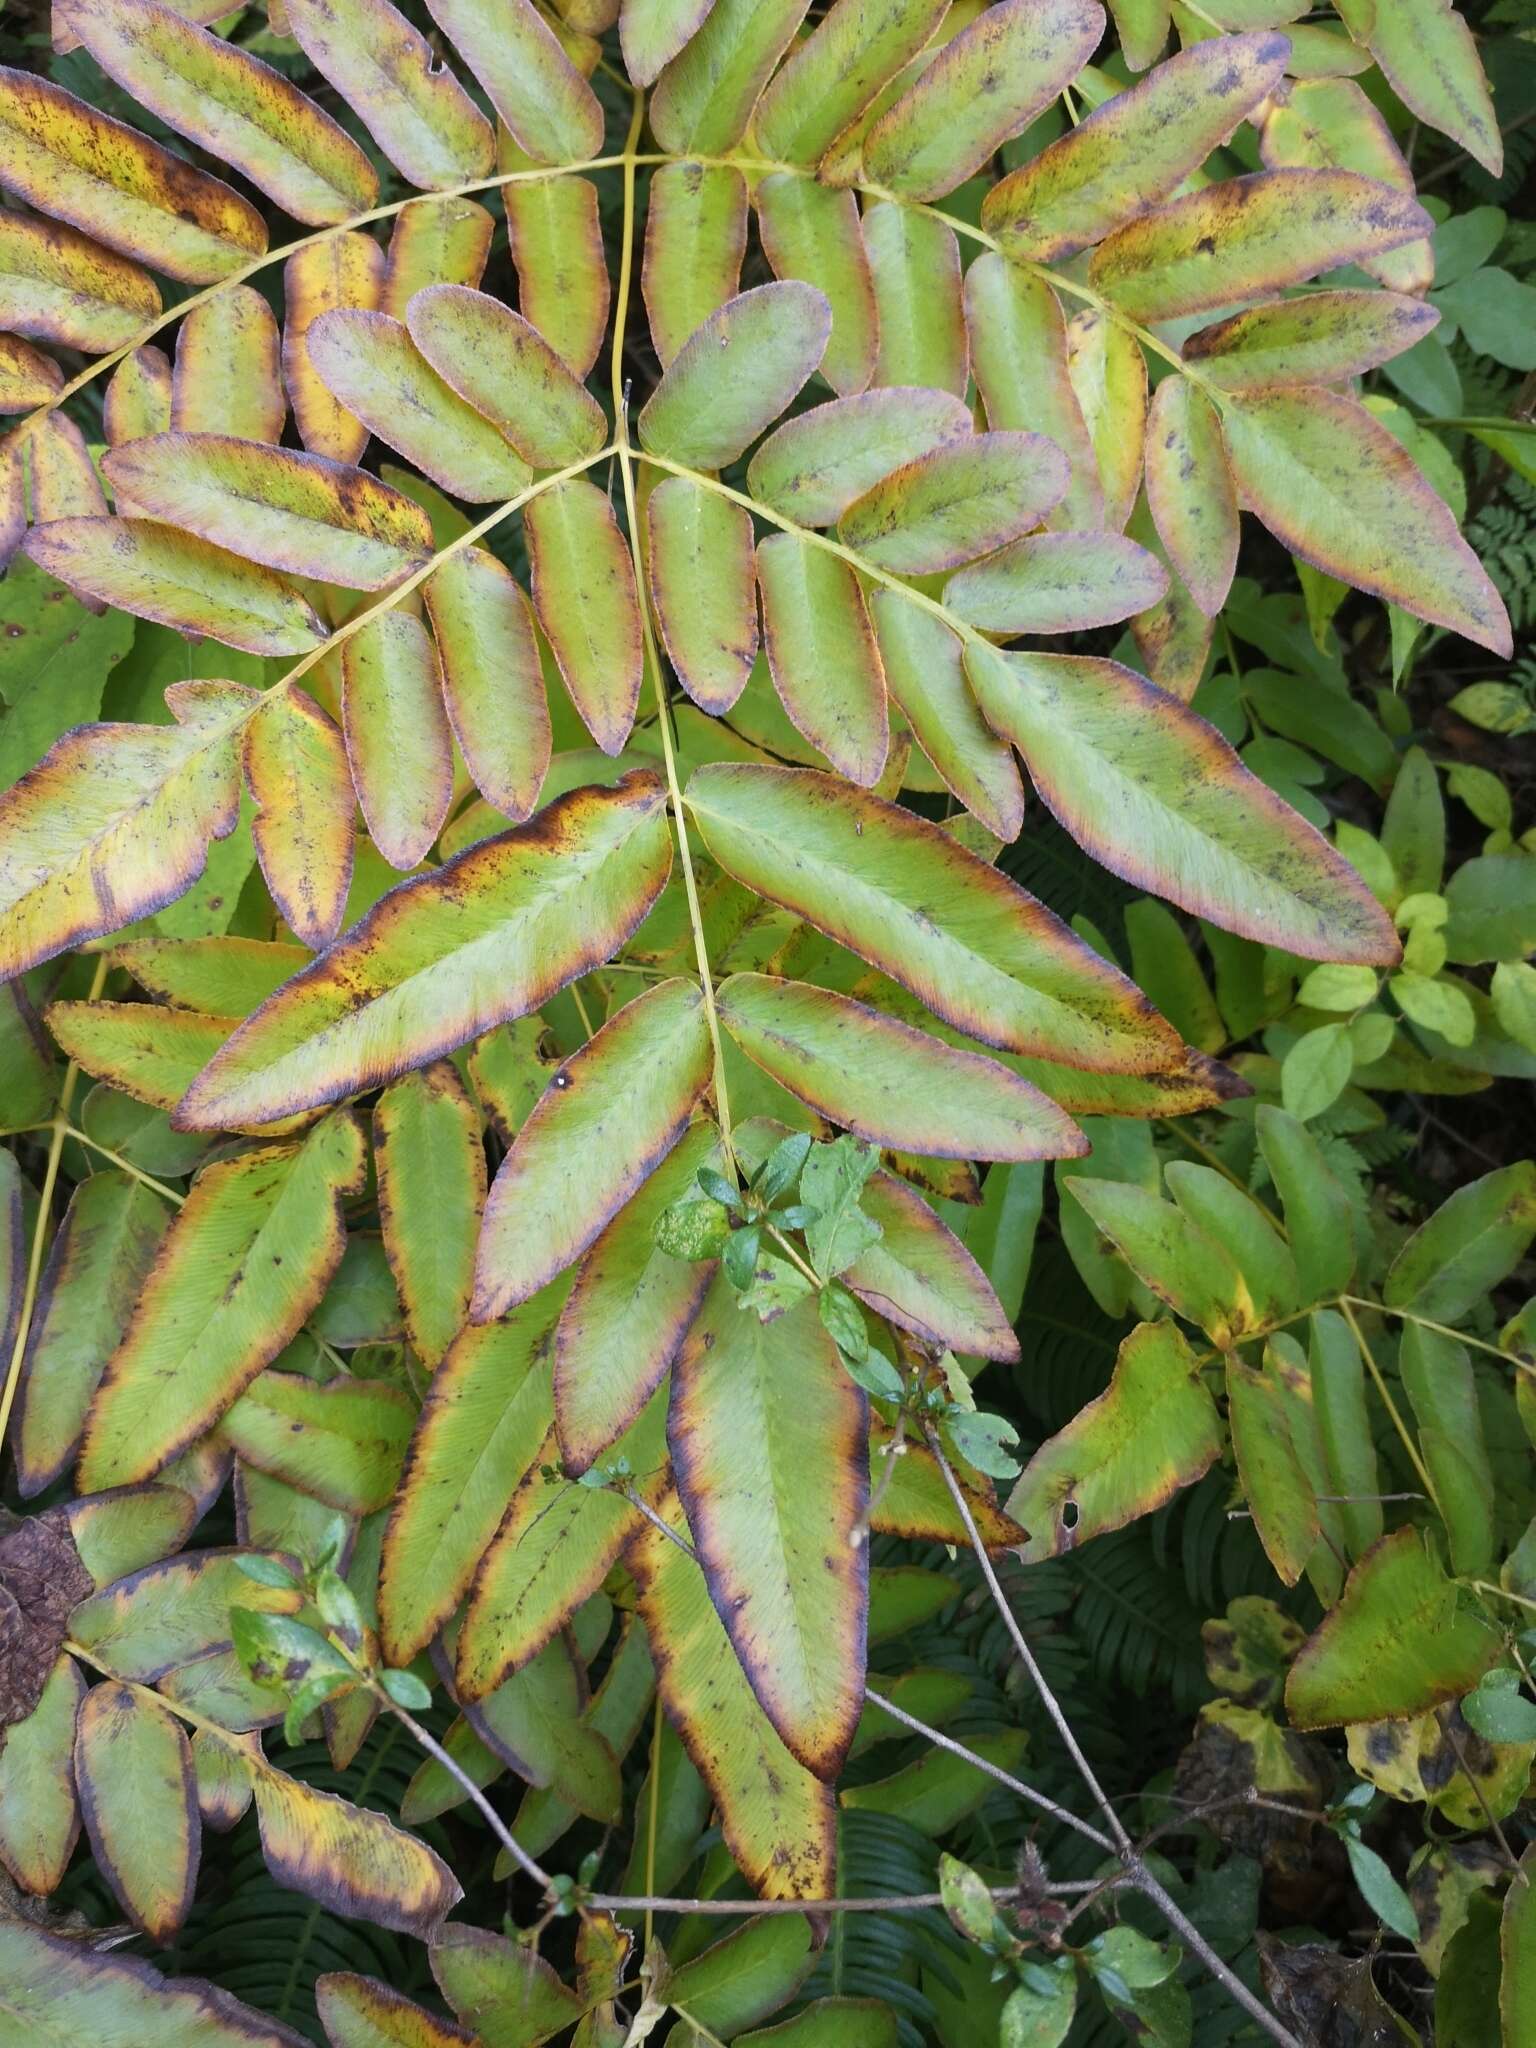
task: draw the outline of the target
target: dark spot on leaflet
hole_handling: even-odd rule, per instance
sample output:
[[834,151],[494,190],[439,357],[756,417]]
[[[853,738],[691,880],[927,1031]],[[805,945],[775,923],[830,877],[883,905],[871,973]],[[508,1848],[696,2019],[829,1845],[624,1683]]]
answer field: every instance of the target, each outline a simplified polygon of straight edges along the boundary
[[1196,252],[1205,255],[1214,255],[1216,246],[1214,237],[1207,235],[1200,238],[1196,244]]
[[1366,1754],[1369,1761],[1379,1765],[1385,1765],[1397,1755],[1400,1737],[1396,1729],[1391,1724],[1378,1726],[1372,1729],[1366,1740]]

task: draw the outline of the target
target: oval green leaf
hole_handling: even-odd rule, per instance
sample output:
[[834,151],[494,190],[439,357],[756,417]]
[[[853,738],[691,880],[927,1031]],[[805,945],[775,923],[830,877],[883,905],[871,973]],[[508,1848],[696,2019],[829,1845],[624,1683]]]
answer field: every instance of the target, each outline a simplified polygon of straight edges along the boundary
[[958,1049],[853,1000],[807,984],[754,974],[733,974],[716,993],[721,1022],[741,1049],[771,1077],[823,1115],[876,1145],[935,1157],[1006,1161],[1082,1155],[1088,1144],[1076,1125],[1030,1083],[982,1055]]
[[660,892],[671,865],[662,786],[651,772],[637,769],[611,789],[583,788],[555,801],[528,823],[481,842],[436,871],[393,889],[322,958],[287,983],[239,1029],[185,1097],[177,1116],[184,1128],[220,1128],[252,1114],[285,1114],[386,1082],[513,1018],[527,1014],[567,982],[607,957],[633,932]]
[[833,311],[824,294],[800,282],[782,281],[760,286],[730,300],[709,317],[679,351],[639,415],[638,430],[642,446],[654,453],[707,471],[728,467],[782,413],[822,361],[830,337]]
[[1039,903],[933,825],[904,810],[812,771],[720,763],[695,770],[685,795],[711,853],[737,880],[789,908],[903,984],[947,1022],[988,1044],[1046,1055],[1089,1070],[1155,1072],[1181,1064],[1180,1041],[1126,979],[1106,964]]
[[472,1319],[481,1323],[496,1319],[540,1289],[582,1253],[682,1136],[692,1109],[710,1083],[714,1065],[702,994],[695,983],[678,978],[659,984],[618,1011],[581,1050],[560,1067],[521,1130],[496,1177],[487,1202],[477,1256]]
[[131,497],[136,509],[252,561],[356,589],[375,590],[400,579],[431,553],[432,526],[417,504],[364,472],[319,456],[220,435],[173,433],[131,442],[109,451],[102,464],[109,481]]
[[1392,964],[1399,954],[1392,923],[1358,875],[1311,826],[1247,770],[1220,734],[1182,703],[1117,663],[1089,657],[1005,654],[973,641],[966,659],[986,717],[1019,747],[1042,798],[1078,842],[1109,870],[1223,927],[1313,959]]

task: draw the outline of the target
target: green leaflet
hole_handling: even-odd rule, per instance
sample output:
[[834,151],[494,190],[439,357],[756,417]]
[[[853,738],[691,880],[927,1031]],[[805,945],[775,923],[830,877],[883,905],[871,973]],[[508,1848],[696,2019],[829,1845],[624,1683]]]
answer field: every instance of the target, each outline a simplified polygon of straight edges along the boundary
[[1381,256],[1425,234],[1431,219],[1412,199],[1350,171],[1275,170],[1212,184],[1128,223],[1099,246],[1089,270],[1094,284],[1136,320],[1158,320],[1221,308],[1246,297],[1267,294],[1340,265]]
[[671,863],[659,781],[641,769],[610,790],[586,789],[556,801],[527,824],[480,843],[440,869],[391,891],[323,957],[287,983],[242,1026],[189,1091],[177,1115],[188,1126],[217,1129],[269,1108],[308,1107],[388,1080],[508,1020],[525,1014],[628,937],[660,892]]
[[1017,133],[1077,75],[1096,47],[1103,30],[1102,10],[1091,0],[1008,0],[988,8],[949,42],[904,95],[873,124],[863,142],[862,161],[866,179],[915,201],[938,199],[976,172],[1005,140]]
[[0,1761],[0,1861],[16,1883],[34,1894],[48,1894],[61,1882],[79,1834],[80,1822],[73,1772],[73,1749],[78,1712],[87,1684],[73,1660],[61,1655],[50,1672],[37,1704],[25,1719],[8,1727]]
[[[1115,532],[1124,528],[1134,511],[1143,468],[1143,449],[1148,402],[1148,374],[1145,354],[1129,331],[1094,308],[1084,308],[1067,325],[1067,373],[1089,436],[1098,475],[1104,527]],[[1138,538],[1145,545],[1149,536],[1139,531]]]
[[704,2025],[732,2036],[774,2012],[807,1976],[815,1960],[810,1920],[798,1915],[761,1917],[747,1922],[680,1966],[668,1981],[667,1992],[674,2005]]
[[[564,1986],[553,1970],[533,1950],[478,1928],[457,1925],[434,1942],[431,1952],[432,1971],[451,2009],[493,2048],[498,2041],[542,2042],[569,2028],[582,2015],[583,2001]],[[498,2022],[513,2014],[515,2033],[504,2032]]]
[[552,469],[579,461],[602,446],[607,427],[601,410],[543,336],[522,316],[484,293],[456,284],[433,285],[413,296],[405,312],[410,338],[432,368],[459,396],[493,423],[526,461],[537,468]]
[[297,1588],[260,1584],[239,1570],[240,1551],[214,1550],[181,1555],[150,1565],[114,1583],[78,1605],[69,1620],[73,1637],[89,1655],[129,1682],[154,1683],[179,1666],[230,1646],[232,1607],[263,1614],[292,1615],[302,1603]]
[[165,1203],[121,1171],[97,1173],[78,1185],[52,1245],[42,1280],[25,1356],[14,1440],[18,1485],[24,1499],[35,1495],[62,1473],[79,1436],[105,1360],[115,1351],[170,1219]]
[[397,608],[379,615],[344,643],[342,654],[342,714],[351,778],[373,843],[393,868],[405,873],[416,867],[433,845],[447,815],[453,796],[453,750],[444,702],[440,662],[434,641],[418,617]]
[[1114,662],[1084,657],[997,653],[978,640],[968,647],[967,669],[989,721],[1018,745],[1040,794],[1079,843],[1110,870],[1224,927],[1311,958],[1392,964],[1398,943],[1389,920],[1358,876],[1317,832],[1245,769],[1220,734],[1174,698]]
[[660,1384],[702,1300],[713,1272],[712,1262],[677,1259],[655,1245],[653,1231],[663,1209],[690,1192],[699,1165],[717,1165],[718,1134],[712,1125],[700,1121],[689,1128],[673,1151],[606,1226],[582,1260],[555,1332],[554,1399],[559,1443],[567,1471],[578,1477],[609,1450]]
[[1117,622],[1146,610],[1168,592],[1168,574],[1152,553],[1121,535],[1107,532],[1053,532],[1022,538],[955,574],[944,587],[944,606],[956,617],[987,632],[1006,634],[1071,632]]
[[879,1171],[866,1183],[860,1205],[881,1227],[881,1238],[864,1250],[842,1276],[844,1283],[872,1308],[890,1320],[961,1354],[1010,1361],[1018,1356],[1018,1344],[1007,1311],[992,1282],[965,1245],[906,1182]]
[[[24,557],[12,562],[6,576],[6,631],[0,647],[0,692],[7,706],[0,732],[0,782],[8,788],[43,757],[59,732],[97,717],[113,672],[131,650],[135,623],[121,614],[94,615]],[[0,250],[3,246],[4,223],[0,220]]]
[[733,166],[710,166],[688,162],[662,165],[653,176],[648,204],[642,272],[642,288],[658,359],[665,369],[700,325],[738,292],[747,234],[747,187],[743,174]]
[[1126,983],[1031,898],[933,826],[898,808],[809,771],[713,764],[694,771],[685,796],[713,856],[738,880],[788,907],[901,982],[940,1016],[983,1042],[1060,1058],[1093,1070],[1154,1072],[1178,1062],[1178,1041]]
[[486,1193],[486,1164],[479,1117],[452,1063],[442,1061],[393,1083],[380,1097],[372,1115],[378,1197],[385,1246],[400,1294],[412,1347],[429,1370],[437,1366],[467,1318],[473,1279],[473,1250]]
[[482,549],[466,549],[442,563],[423,588],[441,664],[443,697],[449,721],[474,782],[502,815],[518,822],[534,810],[550,763],[551,732],[547,698],[530,605],[520,586],[498,560]]
[[315,1983],[316,2005],[328,2039],[337,2048],[462,2048],[463,2036],[456,2027],[439,2020],[382,1982],[348,1972],[334,1971],[322,1974]]
[[82,596],[193,634],[205,634],[229,646],[264,655],[294,655],[313,651],[325,638],[319,619],[299,589],[274,573],[210,543],[149,520],[69,516],[32,529],[24,545],[30,558]]
[[1304,1729],[1412,1715],[1466,1692],[1500,1656],[1499,1634],[1470,1603],[1464,1602],[1420,1530],[1403,1528],[1379,1542],[1354,1566],[1340,1599],[1295,1658],[1286,1685],[1285,1704],[1292,1723]]
[[[462,1700],[479,1701],[535,1658],[585,1601],[598,1591],[626,1543],[642,1523],[641,1511],[619,1490],[586,1488],[534,1469],[521,1481],[498,1531],[477,1569],[457,1647],[454,1684]],[[633,1486],[648,1504],[664,1491],[666,1400],[654,1393],[637,1422],[614,1441],[613,1460],[627,1460]]]
[[1237,563],[1239,543],[1239,505],[1216,411],[1204,393],[1182,376],[1169,376],[1160,383],[1154,395],[1147,423],[1145,486],[1148,507],[1171,564],[1205,615],[1214,618],[1225,604]]
[[850,1541],[868,1491],[865,1399],[848,1377],[809,1297],[767,1323],[739,1305],[735,1289],[717,1278],[675,1361],[668,1433],[677,1479],[712,1600],[765,1714],[803,1765],[832,1780],[852,1737],[862,1702],[867,1550]]
[[958,239],[946,221],[896,203],[882,201],[868,208],[861,220],[871,271],[880,339],[873,379],[875,385],[894,387],[913,386],[948,391],[963,399],[968,386],[968,352]]
[[879,338],[873,286],[856,197],[784,171],[763,179],[754,192],[761,242],[776,277],[798,280],[823,292],[832,309],[832,334],[818,369],[827,382],[842,396],[863,392],[874,372]]
[[22,2036],[44,2048],[66,2048],[84,2038],[110,2038],[109,2028],[129,2025],[165,2048],[290,2048],[277,2024],[197,1977],[166,1979],[137,1957],[97,1952],[70,1938],[52,1935],[27,1920],[8,1917],[0,1929],[0,2014]]
[[577,376],[585,376],[597,358],[607,324],[610,288],[602,242],[597,189],[590,179],[567,176],[508,186],[502,190],[511,252],[518,274],[520,303],[523,311]]
[[[1010,746],[993,732],[982,716],[965,676],[962,641],[942,619],[894,589],[876,588],[870,594],[870,608],[889,695],[906,718],[915,739],[951,791],[983,826],[1006,842],[1018,836],[1024,817],[1024,791]],[[945,600],[954,610],[953,582]]]
[[142,1005],[102,1003],[55,1003],[48,1012],[48,1027],[62,1049],[84,1069],[138,1101],[170,1110],[201,1067],[220,1049],[233,1027],[232,1020]]
[[552,1328],[565,1291],[559,1283],[503,1321],[483,1328],[465,1327],[434,1375],[408,1454],[406,1476],[390,1515],[380,1567],[380,1628],[386,1651],[395,1664],[405,1664],[429,1642],[457,1606],[517,1487],[534,1464],[552,1421],[549,1350]]
[[1122,52],[1130,70],[1142,71],[1155,62],[1162,51],[1169,32],[1171,13],[1170,0],[1107,0],[1110,14],[1120,38]]
[[178,1550],[195,1523],[198,1504],[177,1485],[150,1483],[77,1499],[68,1509],[71,1534],[85,1566],[100,1589]]
[[684,47],[701,26],[710,11],[710,0],[630,0],[621,10],[620,34],[626,72],[637,85],[650,86],[667,63]]
[[545,491],[528,505],[524,525],[531,563],[533,602],[571,698],[596,743],[610,756],[621,752],[633,727],[643,671],[642,626],[632,558],[606,495],[592,482],[577,477]]
[[307,331],[306,346],[316,374],[327,390],[376,435],[444,489],[473,503],[511,498],[530,483],[532,472],[497,425],[458,393],[420,353],[404,323],[379,310],[338,308],[322,312]]
[[751,516],[745,508],[690,478],[664,477],[647,501],[649,591],[663,644],[682,685],[703,710],[718,716],[728,712],[746,684],[758,647],[758,629]]
[[[343,738],[335,725],[304,692],[293,686],[264,698],[246,727],[242,757],[245,784],[257,808],[252,823],[252,839],[269,892],[289,927],[311,950],[321,950],[335,938],[343,918],[354,866],[354,791]],[[242,1015],[252,1004],[244,1002],[234,1013]]]
[[477,1255],[472,1320],[487,1323],[532,1295],[584,1252],[680,1138],[714,1071],[702,993],[694,982],[677,978],[654,987],[624,1007],[560,1069],[522,1127],[489,1192]]
[[1323,569],[1507,656],[1511,645],[1508,615],[1496,590],[1458,531],[1454,515],[1395,439],[1360,404],[1330,392],[1309,389],[1306,393],[1274,391],[1231,398],[1222,418],[1227,448],[1238,488],[1271,531],[1297,556]]
[[362,1134],[345,1113],[325,1118],[300,1144],[261,1148],[205,1169],[162,1243],[122,1341],[109,1360],[89,1416],[79,1465],[86,1488],[147,1478],[203,1434],[299,1329],[318,1303],[344,1247],[340,1201],[362,1185]]
[[1525,1160],[1486,1175],[1455,1191],[1399,1252],[1385,1280],[1384,1298],[1390,1305],[1436,1321],[1459,1321],[1503,1280],[1525,1252],[1536,1230],[1536,1165]]
[[[855,1809],[892,1816],[936,1839],[979,1810],[996,1780],[967,1759],[932,1747],[913,1761],[883,1779],[849,1788],[843,1803]],[[978,1737],[972,1746],[979,1757],[1001,1770],[1017,1770],[1022,1764],[1028,1741],[1023,1730],[1007,1728]]]
[[1200,1326],[1220,1348],[1260,1323],[1248,1284],[1227,1247],[1150,1189],[1130,1183],[1068,1176],[1063,1184],[1105,1236],[1113,1241],[1139,1279],[1181,1316]]
[[1308,1362],[1309,1390],[1320,1460],[1327,1477],[1326,1492],[1340,1497],[1334,1505],[1347,1556],[1357,1558],[1382,1536],[1385,1516],[1379,1498],[1382,1486],[1372,1432],[1364,1360],[1353,1334],[1341,1315],[1329,1309],[1311,1316]]
[[114,487],[132,498],[135,508],[254,561],[362,590],[379,590],[422,564],[432,547],[432,526],[418,505],[365,472],[325,458],[216,434],[153,434],[109,452],[101,466]]
[[[1221,1453],[1221,1434],[1214,1402],[1199,1378],[1196,1358],[1174,1324],[1141,1324],[1121,1345],[1111,1386],[1036,1453],[1008,1499],[1007,1512],[1031,1532],[1024,1557],[1032,1562],[1071,1550],[1091,1536],[1121,1526],[1168,1500],[1178,1489],[1200,1477]],[[1086,1204],[1085,1183],[1078,1180],[1073,1190]]]
[[[1413,196],[1414,177],[1383,116],[1359,86],[1347,77],[1324,77],[1292,83],[1283,106],[1272,100],[1261,128],[1261,152],[1269,167],[1344,168],[1359,172]],[[1423,293],[1434,282],[1435,264],[1431,241],[1426,238],[1372,259],[1363,266],[1379,282],[1403,293]]]
[[651,100],[651,123],[661,148],[679,153],[719,154],[729,152],[742,138],[760,94],[807,11],[809,0],[717,0],[697,33],[661,73]]
[[835,1868],[836,1810],[833,1790],[792,1756],[766,1717],[733,1650],[699,1566],[649,1523],[632,1542],[625,1560],[635,1579],[664,1706],[720,1811],[722,1833],[735,1861],[761,1895],[778,1898],[829,1896]]
[[1398,1365],[1419,1429],[1420,1449],[1430,1473],[1447,1536],[1452,1570],[1464,1576],[1482,1576],[1492,1567],[1497,1549],[1495,1518],[1497,1495],[1480,1413],[1477,1384],[1468,1352],[1451,1338],[1413,1323],[1402,1329]]
[[[983,202],[982,223],[1014,256],[1050,261],[1091,245],[1112,229],[1174,191],[1268,94],[1283,72],[1290,46],[1284,37],[1259,33],[1198,43],[1156,67],[1141,82],[1113,98],[1033,160],[995,185]],[[1125,175],[1128,162],[1135,165],[1134,179]]]
[[1501,1916],[1499,1950],[1502,1965],[1499,1994],[1504,2048],[1515,2048],[1536,2018],[1536,1908],[1532,1908],[1536,1890],[1533,1874],[1536,1857],[1529,1848],[1522,1858],[1517,1880],[1511,1884]]
[[612,1821],[618,1809],[621,1795],[616,1761],[603,1738],[584,1721],[580,1668],[570,1640],[558,1637],[482,1699],[466,1703],[465,1717],[482,1744],[535,1787],[552,1789],[593,1820]]
[[843,512],[838,523],[839,538],[875,566],[907,576],[935,573],[992,552],[1031,529],[1065,493],[1068,472],[1064,456],[1043,436],[1025,433],[986,433],[954,441],[897,470],[874,485]]
[[832,401],[785,422],[755,451],[748,469],[748,486],[757,500],[806,527],[833,526],[850,505],[887,475],[972,430],[970,416],[962,401],[945,390],[881,389]]
[[807,536],[780,532],[760,540],[756,553],[766,655],[778,696],[794,725],[842,775],[863,788],[878,783],[885,764],[889,740],[885,676],[859,581],[851,565]]
[[603,112],[590,86],[571,63],[553,29],[528,0],[509,0],[492,8],[480,0],[434,0],[430,12],[469,65],[518,144],[537,162],[569,163],[599,154],[603,140]]
[[1275,1106],[1262,1104],[1255,1114],[1259,1145],[1282,1202],[1286,1230],[1304,1302],[1313,1302],[1340,1292],[1350,1283],[1355,1263],[1353,1210],[1346,1191],[1333,1173],[1316,1141],[1304,1125]]
[[430,45],[387,0],[298,0],[285,10],[292,32],[312,62],[362,118],[382,150],[413,186],[426,190],[445,188],[485,175],[491,168],[495,150],[491,128],[450,70],[438,65]]
[[269,1371],[260,1375],[223,1418],[224,1434],[244,1462],[346,1513],[361,1516],[387,1506],[397,1484],[415,1413],[409,1398],[398,1388],[340,1377],[319,1386],[302,1375]]
[[1069,459],[1071,474],[1066,496],[1045,516],[1047,527],[1092,529],[1103,523],[1104,503],[1092,442],[1068,370],[1067,328],[1059,301],[1049,284],[991,250],[978,257],[966,271],[964,295],[972,371],[992,430],[1035,429],[1053,439]]
[[1396,7],[1381,4],[1381,0],[1346,0],[1339,11],[1352,35],[1364,42],[1402,101],[1431,126],[1451,135],[1496,178],[1503,167],[1503,143],[1473,37],[1465,21],[1446,0],[1404,0]]
[[1181,1160],[1168,1163],[1164,1170],[1165,1185],[1187,1217],[1222,1243],[1238,1265],[1263,1321],[1279,1321],[1300,1306],[1300,1290],[1295,1261],[1283,1236],[1268,1213],[1229,1178],[1216,1169],[1197,1162]]
[[839,0],[782,66],[758,105],[753,128],[766,156],[780,160],[813,165],[877,92],[931,37],[945,11],[943,0]]
[[144,106],[220,160],[240,170],[296,219],[316,225],[340,222],[373,206],[378,196],[378,180],[364,153],[326,113],[278,72],[155,0],[121,0],[110,9],[64,2],[59,23],[84,44],[106,72]]
[[124,1911],[145,1934],[164,1945],[190,1910],[197,1871],[201,1833],[188,1741],[177,1720],[142,1692],[111,1683],[95,1686],[79,1709],[74,1764],[82,1814],[96,1861]]
[[711,315],[680,349],[638,416],[640,444],[655,454],[705,470],[727,467],[783,411],[822,361],[831,331],[832,310],[824,295],[810,286],[791,281],[765,284],[731,299]]
[[1359,374],[1406,351],[1438,324],[1439,313],[1424,301],[1395,292],[1339,290],[1309,293],[1240,313],[1195,332],[1184,346],[1185,359],[1198,363],[1201,374],[1226,391],[1334,383]]
[[1021,1160],[1080,1153],[1086,1144],[1076,1126],[1031,1084],[980,1054],[958,1050],[874,1009],[803,983],[741,973],[721,983],[717,996],[721,1022],[751,1060],[819,1112],[876,1145],[938,1157]]
[[143,989],[163,1002],[220,1017],[244,1017],[307,962],[307,948],[296,944],[219,936],[188,939],[153,937],[133,939],[112,949],[112,963],[125,969]]
[[1302,1462],[1294,1447],[1284,1387],[1273,1372],[1254,1370],[1232,1352],[1225,1361],[1228,1422],[1239,1479],[1258,1534],[1271,1563],[1286,1585],[1296,1584],[1318,1544],[1320,1529],[1318,1508]]

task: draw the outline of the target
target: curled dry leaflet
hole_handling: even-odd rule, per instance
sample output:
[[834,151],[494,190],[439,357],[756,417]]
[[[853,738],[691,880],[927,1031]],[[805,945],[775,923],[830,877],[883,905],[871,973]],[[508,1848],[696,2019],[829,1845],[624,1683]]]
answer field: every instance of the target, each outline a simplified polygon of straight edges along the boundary
[[[1497,181],[1503,144],[1472,29],[1444,0],[1206,0],[364,0],[53,0],[0,69],[0,619],[0,1119],[0,1425],[10,1456],[0,1562],[0,2040],[237,2048],[783,2043],[783,2048],[1048,2048],[1105,2022],[1147,2042],[1315,2041],[1330,2008],[1385,2041],[1452,1986],[1457,2041],[1536,2041],[1536,1897],[1517,1813],[1536,1747],[1520,1619],[1536,1590],[1518,1445],[1536,1417],[1536,1318],[1489,1319],[1536,1232],[1536,1167],[1498,1162],[1434,1204],[1371,1198],[1379,1090],[1467,1093],[1536,1073],[1535,856],[1483,784],[1449,784],[1494,836],[1447,884],[1440,774],[1389,682],[1513,652],[1510,612],[1460,520],[1532,474],[1526,417],[1424,399],[1478,309],[1434,290],[1448,206],[1420,204],[1407,157]],[[1136,1530],[1198,1498],[1241,1526],[1246,1576],[1209,1574],[1199,1723],[1159,1811],[1103,1721],[1076,1711],[1070,1610]],[[1037,1326],[1019,1313],[1041,1212],[1059,1238],[1058,1322],[1110,1334],[1088,1378],[1032,1407]],[[1274,1890],[1286,1853],[1407,1943],[1419,1989],[1388,1982]],[[1465,1839],[1404,1869],[1382,1798],[1423,1801]],[[1506,0],[1479,31],[1527,51],[1529,12]]]

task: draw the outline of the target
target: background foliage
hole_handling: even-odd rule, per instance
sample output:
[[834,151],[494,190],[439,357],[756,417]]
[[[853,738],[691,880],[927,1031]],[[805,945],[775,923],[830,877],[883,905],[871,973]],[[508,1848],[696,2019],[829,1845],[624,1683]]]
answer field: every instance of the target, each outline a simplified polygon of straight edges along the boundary
[[[1536,2035],[1531,1831],[1536,1187],[1527,1092],[1536,1064],[1535,248],[1522,200],[1536,143],[1536,25],[1528,4],[1137,0],[806,6],[795,0],[209,9],[72,0],[0,24],[0,397],[21,422],[3,452],[0,876],[5,1523],[0,1542],[0,2011],[18,2038],[284,2044],[782,2041],[798,2048],[1108,2040],[1521,2043]],[[749,1914],[752,1894],[889,1907]]]

